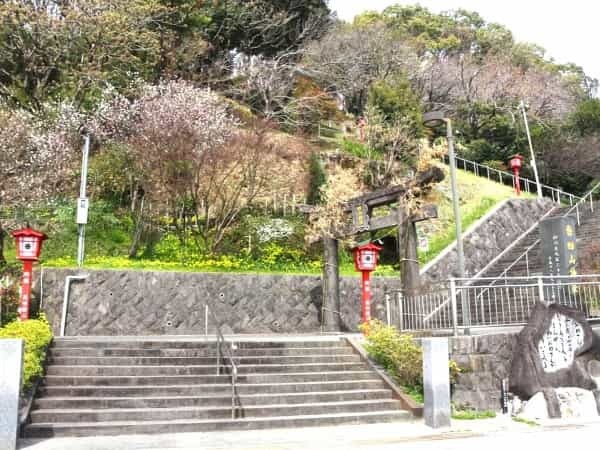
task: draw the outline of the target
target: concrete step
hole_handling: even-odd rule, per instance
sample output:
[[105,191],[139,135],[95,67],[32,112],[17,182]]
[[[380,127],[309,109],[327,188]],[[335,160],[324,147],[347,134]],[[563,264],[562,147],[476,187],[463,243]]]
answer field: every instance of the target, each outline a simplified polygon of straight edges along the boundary
[[[224,392],[220,395],[190,396],[119,397],[48,397],[36,399],[33,405],[34,410],[41,409],[45,410],[58,409],[108,409],[125,408],[134,409],[157,408],[196,407],[221,406],[231,406],[231,395]],[[391,391],[387,389],[360,389],[355,390],[339,390],[296,393],[284,393],[280,392],[274,393],[246,394],[238,396],[239,402],[243,407],[261,405],[315,403],[332,402],[345,402],[365,400],[391,399]]]
[[327,426],[342,424],[362,424],[413,420],[410,412],[393,409],[373,412],[344,413],[278,417],[254,418],[250,419],[194,420],[174,420],[141,422],[137,421],[76,423],[39,423],[26,425],[23,432],[25,438],[44,438],[53,437],[146,434],[188,432],[239,430],[296,427]]
[[[76,356],[99,357],[109,356],[120,357],[210,357],[216,358],[216,352],[214,348],[208,349],[183,349],[167,348],[163,349],[139,348],[105,348],[83,347],[63,347],[55,348],[51,347],[48,353],[49,357],[71,357]],[[236,357],[269,356],[290,356],[313,355],[350,355],[354,354],[354,350],[350,346],[340,347],[336,346],[331,348],[325,347],[255,348],[238,348],[235,352]]]
[[[110,375],[133,376],[156,375],[195,375],[210,374],[215,372],[215,366],[205,365],[191,365],[187,366],[175,365],[149,365],[143,366],[121,365],[92,366],[80,365],[50,365],[47,369],[47,375]],[[317,363],[295,364],[276,364],[238,365],[238,374],[268,373],[279,372],[311,372],[357,370],[364,370],[366,366],[361,362],[353,362],[349,363]],[[225,366],[226,371],[230,369]]]
[[[73,366],[77,365],[90,366],[105,366],[132,365],[151,366],[157,365],[161,366],[178,365],[185,366],[194,366],[211,365],[216,367],[216,357],[148,357],[114,356],[95,357],[81,356],[57,357],[52,356],[49,360],[49,364],[61,366]],[[326,355],[314,354],[316,355],[282,356],[240,356],[234,355],[234,360],[237,365],[266,365],[321,363],[357,363],[361,361],[360,356],[355,354],[347,355]]]
[[[136,386],[95,386],[91,385],[71,386],[40,386],[38,394],[39,398],[68,397],[122,397],[185,396],[198,396],[224,393],[229,394],[231,390],[229,379],[226,383],[218,384],[207,384]],[[237,384],[237,391],[239,395],[248,395],[262,393],[299,393],[350,390],[381,389],[385,387],[382,381],[371,374],[371,378],[359,380],[333,381],[294,382],[282,383],[267,383]]]
[[360,358],[346,341],[338,338],[235,342],[235,359],[239,374],[236,389],[236,418],[232,419],[230,366],[222,366],[218,375],[215,341],[187,337],[160,338],[87,337],[83,338],[57,338],[51,347],[46,375],[38,391],[24,435],[30,437],[201,431],[319,425],[342,423],[364,423],[410,419],[412,414],[400,410],[402,403],[392,398],[392,391]]
[[[210,341],[199,340],[169,339],[162,338],[160,339],[143,338],[109,337],[100,338],[84,337],[68,337],[64,338],[54,338],[52,345],[53,349],[66,348],[98,348],[103,349],[108,348],[131,349],[188,349],[201,350],[205,349],[214,351],[216,344],[214,340]],[[299,340],[279,341],[235,341],[236,346],[240,349],[268,349],[325,347],[328,348],[347,348],[348,344],[340,338],[339,339],[319,340],[309,340],[303,341]],[[227,341],[232,342],[232,338]]]
[[[30,416],[32,423],[58,423],[101,422],[127,421],[134,417],[136,421],[196,420],[225,419],[231,416],[231,406],[215,407],[141,408],[133,408],[103,409],[99,410],[91,409],[42,409],[31,411]],[[389,410],[400,409],[400,403],[392,399],[378,399],[374,400],[367,400],[296,404],[290,405],[281,404],[248,406],[242,408],[243,417],[248,418],[259,417],[263,418],[268,417],[325,414],[347,413]]]
[[[42,386],[63,386],[67,385],[74,386],[88,385],[107,386],[127,386],[197,384],[229,383],[231,377],[227,374],[221,375],[179,375],[167,376],[163,375],[145,376],[77,376],[48,375],[44,378]],[[330,381],[361,380],[373,378],[373,372],[364,370],[352,371],[333,371],[314,373],[307,372],[250,374],[238,376],[238,383],[280,383],[291,382],[300,383],[307,382]]]

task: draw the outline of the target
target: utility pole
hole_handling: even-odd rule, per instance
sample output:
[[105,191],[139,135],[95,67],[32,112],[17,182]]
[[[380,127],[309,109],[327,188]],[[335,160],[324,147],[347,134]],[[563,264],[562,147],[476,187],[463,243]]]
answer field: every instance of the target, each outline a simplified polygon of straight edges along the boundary
[[85,253],[85,227],[87,223],[89,203],[86,194],[87,177],[90,140],[90,136],[86,134],[83,152],[81,174],[80,193],[77,206],[77,212],[76,221],[78,225],[78,244],[77,263],[78,267],[82,267]]
[[[446,135],[448,143],[448,152],[450,168],[453,210],[454,214],[456,235],[456,244],[458,263],[458,271],[460,279],[464,279],[466,275],[465,260],[462,233],[462,223],[460,211],[460,203],[456,171],[456,157],[454,147],[454,138],[451,119],[445,116],[442,111],[434,111],[423,114],[423,122],[426,127],[434,127],[445,123],[446,127]],[[471,333],[470,326],[471,321],[469,300],[465,295],[461,295],[464,332],[466,336]],[[455,283],[454,278],[451,283]]]
[[537,187],[537,193],[539,198],[543,197],[542,191],[542,187],[540,183],[534,151],[527,118],[525,105],[524,101],[521,100],[519,107],[521,109],[525,126],[529,146],[531,155],[531,163],[534,173],[535,180]]
[[423,114],[423,123],[426,127],[433,128],[445,124],[446,128],[446,134],[448,145],[448,151],[450,170],[453,209],[454,215],[457,245],[458,271],[460,278],[465,278],[466,274],[465,264],[464,249],[462,235],[462,223],[460,209],[460,202],[456,171],[456,157],[454,147],[454,138],[451,119],[445,116],[442,111],[433,111]]
[[456,167],[456,157],[454,149],[454,139],[452,127],[452,123],[450,118],[445,118],[447,135],[449,159],[450,164],[451,186],[453,202],[453,210],[455,221],[455,226],[457,242],[458,268],[460,277],[464,279],[466,275],[464,251],[462,235],[462,223],[460,209],[460,200],[457,182]]

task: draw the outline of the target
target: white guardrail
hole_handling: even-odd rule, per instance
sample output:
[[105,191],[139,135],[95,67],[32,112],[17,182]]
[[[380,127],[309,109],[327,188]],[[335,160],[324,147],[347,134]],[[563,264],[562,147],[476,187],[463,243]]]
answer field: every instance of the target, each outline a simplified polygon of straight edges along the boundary
[[521,325],[527,323],[531,311],[537,301],[545,304],[556,303],[583,311],[588,319],[600,319],[600,275],[581,275],[579,276],[546,276],[501,278],[453,279],[430,286],[418,294],[410,295],[398,290],[386,292],[386,308],[388,324],[407,332],[446,330],[458,335],[458,330],[474,327],[506,326]]
[[[502,184],[506,184],[515,185],[515,178],[514,174],[471,161],[457,156],[456,163],[457,168],[472,172],[477,176],[486,177],[491,180],[496,181]],[[558,203],[562,202],[566,204],[572,205],[578,201],[580,197],[557,188],[540,183],[542,195],[549,198]],[[523,177],[519,177],[519,183],[522,191],[529,193],[537,193],[537,185],[536,181]],[[448,162],[448,156],[444,155],[441,160],[447,164]]]

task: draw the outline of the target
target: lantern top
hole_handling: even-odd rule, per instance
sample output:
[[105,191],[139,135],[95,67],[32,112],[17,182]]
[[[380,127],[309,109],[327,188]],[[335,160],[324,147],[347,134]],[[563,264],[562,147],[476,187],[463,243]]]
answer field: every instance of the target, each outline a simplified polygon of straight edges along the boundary
[[27,227],[26,228],[12,232],[12,236],[16,239],[16,258],[24,262],[33,261],[38,261],[41,253],[42,243],[47,237],[45,234]]
[[376,269],[378,262],[378,258],[379,252],[384,248],[375,244],[368,242],[361,245],[359,245],[353,248],[355,268],[357,271],[366,272],[374,271]]
[[358,251],[372,250],[379,251],[380,251],[384,248],[370,242],[368,242],[364,244],[359,244],[351,250]]
[[12,232],[11,234],[14,238],[25,237],[33,237],[39,239],[43,241],[43,240],[47,239],[47,235],[41,232],[35,230],[28,227]]
[[523,160],[524,158],[523,156],[519,154],[516,154],[510,157],[511,161],[512,159],[516,159]]
[[434,111],[428,112],[423,114],[423,124],[427,127],[436,127],[443,124],[446,119],[446,115],[443,111]]

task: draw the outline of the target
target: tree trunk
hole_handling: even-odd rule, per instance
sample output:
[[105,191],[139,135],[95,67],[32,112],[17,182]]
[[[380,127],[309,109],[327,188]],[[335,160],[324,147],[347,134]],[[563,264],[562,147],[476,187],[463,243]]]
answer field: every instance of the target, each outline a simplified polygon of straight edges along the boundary
[[140,209],[137,218],[136,223],[136,227],[133,235],[132,242],[129,252],[129,258],[135,258],[138,253],[141,241],[142,234],[144,227],[145,223],[144,216],[144,197],[142,197],[140,203]]
[[6,260],[4,254],[4,240],[7,234],[3,227],[1,221],[0,224],[0,267],[6,265]]
[[417,245],[417,235],[415,223],[410,220],[407,214],[403,211],[399,211],[399,233],[398,240],[402,288],[404,292],[410,294],[415,292],[420,286],[420,272],[418,260]]
[[324,257],[323,280],[323,291],[322,322],[324,331],[333,332],[337,332],[341,331],[340,303],[339,286],[340,281],[339,276],[338,247],[338,240],[327,236],[323,236]]

